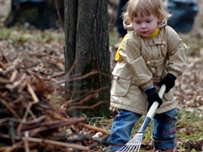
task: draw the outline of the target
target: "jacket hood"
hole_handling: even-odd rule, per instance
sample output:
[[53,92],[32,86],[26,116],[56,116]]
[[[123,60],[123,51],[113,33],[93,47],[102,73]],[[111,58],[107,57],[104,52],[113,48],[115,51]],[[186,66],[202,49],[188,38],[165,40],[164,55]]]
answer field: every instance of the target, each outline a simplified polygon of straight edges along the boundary
[[[129,31],[133,30],[133,24],[128,22],[129,21],[124,20],[123,22],[124,30],[125,28],[128,32]],[[163,21],[158,24],[158,28],[162,28],[166,26],[167,24],[167,20],[165,19],[163,20],[161,20]]]

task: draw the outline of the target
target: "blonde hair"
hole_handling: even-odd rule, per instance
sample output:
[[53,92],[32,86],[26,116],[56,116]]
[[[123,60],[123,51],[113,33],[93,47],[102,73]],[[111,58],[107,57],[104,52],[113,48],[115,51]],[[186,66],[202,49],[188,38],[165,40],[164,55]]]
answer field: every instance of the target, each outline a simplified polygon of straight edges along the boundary
[[168,19],[171,15],[167,12],[163,2],[162,0],[129,0],[126,6],[126,10],[123,14],[123,19],[127,22],[132,22],[134,17],[137,17],[139,12],[142,16],[150,16],[152,14],[156,16],[158,18],[162,20]]

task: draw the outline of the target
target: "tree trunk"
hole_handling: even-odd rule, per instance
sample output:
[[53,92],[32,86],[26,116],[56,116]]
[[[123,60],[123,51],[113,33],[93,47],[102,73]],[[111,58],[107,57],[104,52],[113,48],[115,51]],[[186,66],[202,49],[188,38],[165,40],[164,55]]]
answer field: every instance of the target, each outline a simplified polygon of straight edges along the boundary
[[[77,115],[83,113],[89,114],[91,108],[91,114],[96,115],[107,114],[108,110],[110,82],[110,61],[108,46],[108,19],[107,4],[107,0],[65,0],[65,32],[66,37],[65,58],[66,69],[67,79],[76,78],[79,80],[75,81],[66,83],[66,87],[67,99],[71,98],[73,102],[68,106],[75,110],[70,110],[71,115]],[[106,104],[102,104],[97,108],[93,108],[95,104],[99,104],[100,102]],[[74,71],[70,72],[70,68],[74,65]],[[84,80],[83,77],[87,77]],[[103,107],[101,110],[101,106]]]

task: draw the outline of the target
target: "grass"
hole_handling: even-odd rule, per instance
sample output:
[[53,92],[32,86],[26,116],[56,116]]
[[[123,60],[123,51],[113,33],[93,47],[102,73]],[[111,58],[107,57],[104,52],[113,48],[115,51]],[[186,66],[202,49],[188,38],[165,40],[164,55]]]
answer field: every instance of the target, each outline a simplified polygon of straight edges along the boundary
[[43,31],[43,32],[39,30],[29,30],[24,27],[23,27],[15,26],[17,27],[7,28],[1,28],[0,31],[0,40],[7,40],[15,42],[25,42],[29,41],[36,42],[40,44],[50,43],[48,42],[52,41],[56,41],[62,43],[64,42],[64,34],[63,32],[48,30]]
[[195,141],[200,140],[203,136],[203,127],[202,129],[203,123],[203,118],[200,113],[195,110],[191,112],[187,112],[184,108],[182,111],[181,109],[178,116],[177,133],[177,137],[181,140],[188,140]]

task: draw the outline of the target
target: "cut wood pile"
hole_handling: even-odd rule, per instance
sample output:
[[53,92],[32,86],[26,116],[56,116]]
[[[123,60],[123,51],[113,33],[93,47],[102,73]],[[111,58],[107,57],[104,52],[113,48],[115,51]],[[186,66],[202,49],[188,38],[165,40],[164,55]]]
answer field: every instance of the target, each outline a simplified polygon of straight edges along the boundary
[[54,92],[50,88],[51,82],[46,82],[38,75],[28,71],[24,72],[19,72],[18,66],[19,64],[17,59],[12,62],[2,53],[0,57],[0,128],[0,152],[19,152],[23,151],[28,152],[39,152],[37,151],[50,152],[87,151],[94,151],[95,147],[99,151],[99,146],[103,145],[108,133],[106,130],[93,126],[87,124],[87,118],[70,118],[65,114],[67,113],[52,106],[48,95]]

